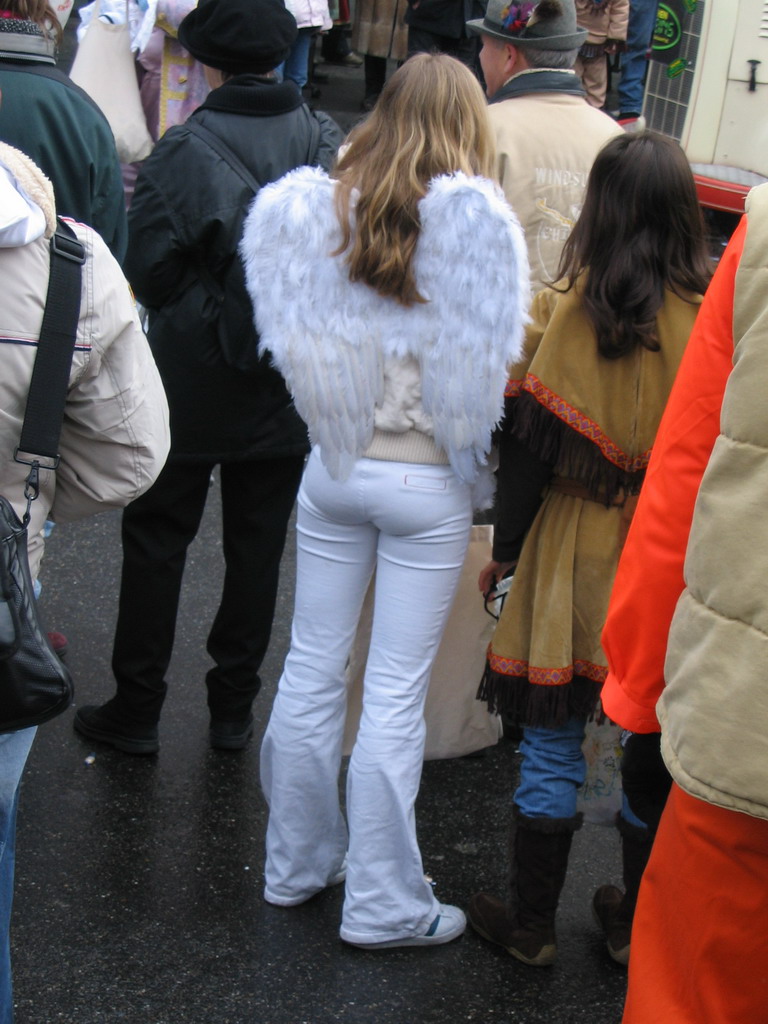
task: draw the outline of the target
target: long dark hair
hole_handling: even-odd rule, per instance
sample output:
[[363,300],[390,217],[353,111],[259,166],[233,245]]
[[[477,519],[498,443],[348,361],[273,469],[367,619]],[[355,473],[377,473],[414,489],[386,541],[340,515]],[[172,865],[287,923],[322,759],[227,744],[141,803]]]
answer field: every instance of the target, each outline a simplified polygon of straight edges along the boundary
[[620,358],[639,345],[658,352],[655,322],[667,288],[685,299],[690,293],[703,293],[711,275],[702,213],[698,203],[692,173],[685,154],[675,141],[654,132],[625,133],[610,140],[600,151],[590,173],[583,210],[564,247],[557,276],[566,283],[559,290],[569,291],[579,280],[583,286],[583,305],[596,333],[600,354],[609,359]]

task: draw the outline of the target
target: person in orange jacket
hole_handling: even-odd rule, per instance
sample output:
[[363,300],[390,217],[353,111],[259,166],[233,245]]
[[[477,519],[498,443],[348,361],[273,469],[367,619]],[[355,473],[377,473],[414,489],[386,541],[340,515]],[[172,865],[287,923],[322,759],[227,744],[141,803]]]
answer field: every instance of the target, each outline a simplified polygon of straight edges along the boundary
[[[655,802],[661,811],[657,704],[663,693],[664,754],[674,779],[642,886],[633,926],[628,995],[623,1024],[652,1021],[675,1024],[706,1020],[748,1022],[763,1019],[768,986],[765,963],[768,946],[761,930],[750,925],[768,910],[768,887],[764,883],[768,843],[768,811],[750,790],[756,765],[741,729],[759,729],[760,697],[754,693],[748,723],[728,695],[745,688],[756,670],[738,643],[722,650],[717,666],[707,656],[713,641],[696,626],[700,617],[720,617],[724,586],[744,592],[739,582],[730,583],[712,564],[723,557],[738,575],[738,558],[751,558],[743,529],[727,530],[724,515],[741,524],[749,509],[742,490],[753,485],[751,474],[729,471],[735,486],[726,488],[710,475],[737,460],[743,442],[733,442],[732,409],[748,409],[747,418],[759,422],[760,412],[745,404],[737,389],[751,378],[762,354],[757,338],[765,311],[758,286],[764,275],[762,255],[768,227],[768,189],[752,194],[745,217],[730,242],[707,293],[661,424],[648,473],[618,571],[602,641],[611,667],[602,695],[606,714],[632,732],[625,751],[629,765],[625,789],[636,814]],[[759,592],[733,602],[732,621],[751,630],[748,619],[760,605]],[[732,560],[711,545],[713,528],[734,551]],[[688,550],[687,577],[694,589],[685,590],[684,565],[692,523],[695,541]],[[752,352],[749,375],[737,363]],[[713,748],[710,732],[721,736],[720,751]]]

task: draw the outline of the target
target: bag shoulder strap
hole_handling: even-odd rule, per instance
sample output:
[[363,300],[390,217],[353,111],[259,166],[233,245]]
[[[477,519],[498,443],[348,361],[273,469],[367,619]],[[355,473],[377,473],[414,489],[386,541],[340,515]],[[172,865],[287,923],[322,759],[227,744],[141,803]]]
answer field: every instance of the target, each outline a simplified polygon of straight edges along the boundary
[[[185,123],[185,127],[200,138],[219,154],[222,158],[244,181],[254,193],[258,192],[262,185],[229,146],[217,135],[197,120],[191,118]],[[316,157],[320,140],[320,124],[306,107],[305,108],[310,124],[310,136],[307,159],[307,163],[311,164]]]
[[191,118],[185,124],[186,128],[201,139],[212,149],[217,152],[233,171],[237,173],[254,193],[258,192],[262,184],[255,178],[251,172],[229,146],[217,135],[198,121]]
[[306,105],[305,109],[309,119],[310,125],[310,139],[306,164],[310,166],[314,164],[319,149],[321,132],[319,120]]
[[[28,394],[19,445],[14,454],[15,461],[31,465],[34,473],[40,468],[38,456],[51,460],[51,464],[42,468],[56,469],[59,461],[58,449],[80,308],[82,267],[85,262],[85,248],[68,225],[60,219],[50,244],[51,256],[47,296],[36,356]],[[19,456],[20,452],[33,458]],[[35,486],[31,478],[27,484]]]
[[[185,127],[215,151],[233,171],[237,173],[255,195],[260,191],[262,185],[234,152],[221,138],[195,118],[191,116],[185,123]],[[197,276],[211,295],[221,302],[225,296],[222,284],[214,278],[202,253],[198,251],[195,270]],[[308,163],[315,159],[319,147],[320,137],[320,127],[318,122],[305,105],[304,109],[310,121],[310,138],[308,154]]]

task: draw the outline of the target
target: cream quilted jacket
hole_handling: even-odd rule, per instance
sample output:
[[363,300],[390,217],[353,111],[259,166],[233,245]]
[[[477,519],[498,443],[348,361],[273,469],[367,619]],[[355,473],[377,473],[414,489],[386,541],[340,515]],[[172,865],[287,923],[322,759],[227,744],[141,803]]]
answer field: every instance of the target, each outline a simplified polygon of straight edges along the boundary
[[723,401],[720,432],[698,493],[685,562],[686,587],[679,601],[671,627],[665,671],[667,685],[658,706],[664,757],[676,782],[689,794],[722,807],[768,819],[768,259],[768,185],[753,190],[748,199],[746,240],[735,283],[733,328],[734,358]]
[[[79,321],[60,445],[61,463],[56,473],[42,471],[40,498],[33,503],[29,532],[31,570],[35,576],[42,553],[41,529],[47,516],[63,522],[127,504],[150,486],[164,464],[169,447],[168,411],[164,391],[141,326],[128,284],[102,239],[86,226],[71,225],[85,248]],[[50,238],[56,222],[50,183],[26,156],[0,143],[0,162],[11,174],[3,179],[7,189],[0,193],[0,276],[5,290],[0,309],[0,491],[22,515],[26,505],[23,494],[27,468],[12,459],[18,442],[47,292]],[[36,207],[43,211],[45,224],[34,240],[23,245],[9,244],[3,197],[14,200],[12,181],[19,183],[31,201],[30,210],[39,217]]]

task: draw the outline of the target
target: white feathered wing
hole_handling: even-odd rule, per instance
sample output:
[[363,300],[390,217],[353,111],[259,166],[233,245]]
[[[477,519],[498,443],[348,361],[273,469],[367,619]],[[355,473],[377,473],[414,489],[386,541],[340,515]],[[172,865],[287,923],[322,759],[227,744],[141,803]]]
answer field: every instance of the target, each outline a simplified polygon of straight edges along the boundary
[[413,265],[421,294],[429,300],[432,328],[421,340],[422,399],[425,410],[433,419],[436,443],[446,452],[455,471],[465,482],[473,482],[490,449],[492,430],[501,417],[508,365],[521,358],[530,297],[528,259],[522,228],[497,186],[486,180],[458,174],[436,178],[420,205],[422,232]]
[[256,327],[260,335],[260,352],[268,351],[285,379],[298,413],[307,424],[313,444],[319,444],[326,467],[334,478],[346,479],[356,458],[369,445],[373,435],[374,410],[383,393],[382,347],[378,342],[376,326],[366,314],[366,304],[348,301],[353,291],[343,261],[330,255],[342,240],[333,202],[334,184],[319,168],[300,168],[274,184],[260,190],[246,220],[241,248],[247,286],[254,306]]
[[436,178],[420,205],[422,229],[413,262],[417,285],[427,302],[406,308],[361,283],[350,283],[344,257],[331,255],[341,241],[333,198],[335,185],[320,169],[302,168],[260,191],[246,221],[241,250],[262,352],[268,350],[286,382],[332,477],[343,480],[373,439],[375,407],[382,402],[384,360],[412,355],[420,362],[423,406],[434,422],[435,439],[462,480],[474,485],[490,448],[491,431],[502,415],[507,365],[520,359],[529,296],[527,256],[521,228],[497,187],[483,179],[458,174]]

